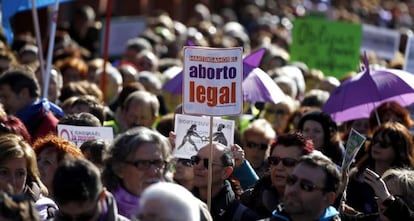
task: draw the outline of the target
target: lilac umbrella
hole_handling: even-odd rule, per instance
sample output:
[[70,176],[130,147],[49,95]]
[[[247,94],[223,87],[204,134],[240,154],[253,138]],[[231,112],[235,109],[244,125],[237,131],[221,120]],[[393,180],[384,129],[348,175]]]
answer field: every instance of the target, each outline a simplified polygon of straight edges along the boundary
[[[243,78],[247,78],[245,77],[255,68],[259,66],[264,54],[266,50],[267,49],[263,48],[255,51],[250,54],[243,59]],[[169,92],[173,94],[181,94],[182,92],[182,82],[183,78],[182,71],[176,75],[171,79],[164,84],[162,88],[162,90],[168,91]],[[187,43],[188,45],[193,44],[195,44],[190,42],[191,43]]]
[[275,103],[275,104],[280,102],[284,99],[285,95],[279,87],[272,79],[269,75],[259,68],[254,68],[242,82],[243,91],[243,95],[244,101],[257,102],[266,102]]
[[362,118],[368,118],[371,112],[383,102],[392,100],[397,102],[403,106],[408,106],[414,102],[414,75],[405,71],[394,69],[386,69],[370,71],[368,65],[365,63],[365,70],[343,83],[331,93],[329,98],[323,107],[323,111],[330,114],[336,122],[342,122]]

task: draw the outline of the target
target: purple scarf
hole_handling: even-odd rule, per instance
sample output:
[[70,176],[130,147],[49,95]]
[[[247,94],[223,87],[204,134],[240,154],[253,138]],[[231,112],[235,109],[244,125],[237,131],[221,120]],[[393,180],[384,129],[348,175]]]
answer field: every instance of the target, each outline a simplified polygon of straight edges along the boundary
[[136,218],[139,213],[139,196],[134,195],[130,193],[121,186],[120,186],[115,189],[112,192],[116,201],[118,209],[119,214],[131,219],[132,218]]

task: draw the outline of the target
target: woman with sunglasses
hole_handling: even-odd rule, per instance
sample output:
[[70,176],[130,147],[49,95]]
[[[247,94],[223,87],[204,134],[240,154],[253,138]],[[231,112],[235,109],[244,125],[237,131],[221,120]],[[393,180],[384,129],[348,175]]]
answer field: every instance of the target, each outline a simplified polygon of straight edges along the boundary
[[297,163],[301,156],[311,154],[314,149],[312,141],[309,139],[304,137],[301,133],[295,132],[296,133],[284,134],[277,137],[276,141],[271,144],[270,156],[268,157],[268,161],[270,174],[263,177],[259,180],[253,188],[247,190],[242,194],[241,199],[242,203],[257,213],[261,218],[270,217],[273,210],[274,211],[279,204],[284,194],[288,175],[292,172],[294,167]]
[[380,176],[382,176],[385,171],[392,168],[414,168],[414,149],[412,137],[406,127],[399,123],[395,122],[388,122],[376,128],[374,132],[372,140],[367,148],[366,153],[357,163],[355,167],[350,172],[346,195],[347,196],[346,203],[347,205],[360,212],[366,214],[378,213],[378,209],[375,194],[373,190],[364,180],[364,171],[368,168]]
[[174,158],[175,166],[175,170],[173,176],[174,181],[179,184],[183,186],[187,189],[191,191],[193,188],[193,181],[194,177],[192,161],[191,159],[181,158],[176,158],[175,160]]
[[39,213],[41,220],[45,220],[54,216],[54,213],[57,209],[55,202],[46,197],[48,194],[48,190],[41,180],[35,153],[32,148],[21,136],[13,134],[4,134],[0,136],[0,191],[4,191],[19,195],[26,197],[34,202],[36,208]]
[[252,121],[244,131],[242,138],[244,143],[243,148],[245,155],[245,157],[249,162],[259,177],[263,177],[268,172],[269,168],[267,163],[267,159],[269,155],[270,145],[272,141],[276,138],[276,133],[273,129],[271,124],[267,120],[263,119],[259,119]]
[[171,157],[171,148],[167,139],[157,132],[145,127],[135,127],[119,135],[112,143],[110,147],[109,156],[106,160],[102,176],[105,187],[113,194],[117,202],[119,215],[120,214],[128,218],[135,218],[139,213],[138,208],[138,204],[141,193],[151,184],[168,180],[169,164]]

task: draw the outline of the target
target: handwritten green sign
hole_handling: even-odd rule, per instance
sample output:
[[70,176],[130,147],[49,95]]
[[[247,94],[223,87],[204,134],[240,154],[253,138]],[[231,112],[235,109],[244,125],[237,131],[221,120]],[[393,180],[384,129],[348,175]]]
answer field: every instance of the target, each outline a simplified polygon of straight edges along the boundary
[[290,49],[291,59],[293,61],[301,61],[306,63],[311,68],[320,69],[328,76],[334,76],[338,78],[342,77],[351,71],[357,71],[358,69],[360,54],[360,48],[362,36],[362,26],[359,24],[355,24],[329,21],[316,18],[305,18],[301,19],[295,19],[292,36],[292,44]]

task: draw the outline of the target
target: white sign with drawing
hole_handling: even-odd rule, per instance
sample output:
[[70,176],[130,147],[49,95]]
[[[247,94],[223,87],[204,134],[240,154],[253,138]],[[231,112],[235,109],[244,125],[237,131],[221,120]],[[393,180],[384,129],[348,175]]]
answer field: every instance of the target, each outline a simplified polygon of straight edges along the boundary
[[[205,117],[188,115],[176,114],[175,121],[175,128],[174,130],[176,134],[175,144],[175,148],[173,153],[174,157],[180,158],[184,158],[188,159],[192,156],[197,154],[198,150],[205,145],[209,144],[210,124],[210,117]],[[229,148],[233,145],[234,141],[234,121],[222,119],[216,116],[213,120],[213,130],[212,141],[221,143]]]

